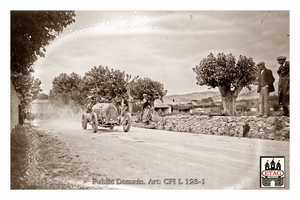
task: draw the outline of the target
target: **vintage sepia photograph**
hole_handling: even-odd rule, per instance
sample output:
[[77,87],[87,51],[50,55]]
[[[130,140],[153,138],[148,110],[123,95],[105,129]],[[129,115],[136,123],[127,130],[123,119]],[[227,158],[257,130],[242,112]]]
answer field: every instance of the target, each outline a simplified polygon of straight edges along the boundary
[[290,139],[292,135],[290,117],[290,60],[291,11],[287,9],[228,10],[130,9],[125,10],[111,9],[104,10],[64,9],[55,10],[31,9],[10,9],[10,157],[10,190],[228,190],[259,190],[264,191],[289,190],[293,187],[291,183]]

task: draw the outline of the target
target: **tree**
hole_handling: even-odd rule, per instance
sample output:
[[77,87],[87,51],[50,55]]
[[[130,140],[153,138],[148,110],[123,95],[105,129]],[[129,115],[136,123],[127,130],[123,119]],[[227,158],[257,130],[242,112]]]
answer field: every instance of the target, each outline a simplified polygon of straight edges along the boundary
[[80,76],[73,72],[69,75],[65,74],[67,73],[62,73],[57,77],[54,78],[52,82],[52,88],[49,93],[49,99],[57,103],[68,104],[70,104],[76,106],[81,106],[83,98],[84,98],[82,95],[82,91],[80,87],[80,84],[82,80]]
[[[61,33],[66,26],[74,22],[75,12],[73,11],[11,11],[11,81],[18,93],[22,96],[21,101],[22,107],[28,107],[31,100],[37,97],[35,93],[29,93],[32,92],[36,92],[37,88],[27,88],[34,85],[31,83],[36,82],[35,86],[40,85],[40,81],[35,79],[30,75],[34,71],[32,66],[39,56],[44,57],[44,52],[46,52],[46,46],[60,33]],[[29,95],[33,98],[28,98]]]
[[17,73],[27,74],[34,71],[31,67],[36,60],[37,60],[38,56],[45,57],[44,52],[46,52],[46,46],[53,40],[54,40],[57,34],[61,33],[66,26],[74,22],[75,12],[73,11],[11,11],[11,71]]
[[48,100],[49,99],[49,95],[43,92],[42,92],[38,94],[37,99],[44,100]]
[[152,106],[153,108],[155,99],[161,98],[166,95],[167,91],[168,90],[164,90],[164,85],[161,83],[157,81],[154,81],[149,78],[143,78],[145,79],[139,78],[135,78],[135,79],[131,81],[128,85],[129,92],[132,97],[137,100],[142,100],[143,98],[143,94],[147,94],[150,99],[151,106]]
[[256,79],[258,70],[252,58],[240,55],[237,64],[235,57],[231,54],[226,55],[223,53],[218,53],[217,58],[211,53],[205,58],[203,58],[199,65],[192,69],[196,74],[197,85],[205,85],[210,86],[213,88],[218,87],[220,92],[223,104],[224,114],[229,115],[236,115],[236,99],[243,88],[246,87],[250,90],[250,85],[256,84]]
[[17,81],[18,81],[15,87],[16,91],[21,95],[20,101],[21,99],[21,106],[22,110],[27,110],[30,103],[31,102],[35,99],[37,99],[39,92],[41,92],[40,86],[41,82],[39,79],[34,79],[34,78],[31,74],[27,74],[29,75],[26,75],[18,77]]
[[106,100],[111,101],[113,98],[117,101],[121,101],[122,99],[126,99],[128,98],[127,89],[128,82],[131,77],[131,76],[127,74],[123,71],[118,70],[110,69],[107,67],[100,66],[96,67],[95,65],[90,71],[86,72],[84,78],[83,76],[81,86],[82,94],[86,96],[87,96],[92,93],[93,93],[100,97],[100,98],[104,98]]

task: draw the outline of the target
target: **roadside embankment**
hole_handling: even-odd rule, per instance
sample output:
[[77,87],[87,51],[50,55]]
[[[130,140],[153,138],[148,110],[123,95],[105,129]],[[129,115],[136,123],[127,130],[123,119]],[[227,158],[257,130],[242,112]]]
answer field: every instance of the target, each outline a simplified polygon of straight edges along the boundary
[[258,117],[254,116],[217,116],[195,115],[172,115],[170,116],[163,116],[165,117],[155,116],[154,119],[155,129],[170,131],[184,132],[188,132],[198,134],[224,135],[236,137],[242,137],[262,139],[276,140],[283,141],[289,141],[290,135],[290,122],[288,117],[282,116],[271,116],[267,118]]

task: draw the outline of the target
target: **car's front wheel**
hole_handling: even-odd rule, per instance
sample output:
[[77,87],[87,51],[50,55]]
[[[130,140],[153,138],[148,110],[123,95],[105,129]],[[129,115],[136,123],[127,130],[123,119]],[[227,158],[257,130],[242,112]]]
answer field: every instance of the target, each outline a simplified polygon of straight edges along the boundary
[[85,113],[83,113],[81,119],[82,128],[85,129],[87,128],[87,114]]
[[128,132],[130,130],[131,126],[131,114],[130,113],[126,113],[124,116],[123,121],[122,125],[123,123],[123,130],[124,132]]
[[96,133],[98,129],[98,121],[97,114],[96,113],[92,113],[91,121],[93,132]]

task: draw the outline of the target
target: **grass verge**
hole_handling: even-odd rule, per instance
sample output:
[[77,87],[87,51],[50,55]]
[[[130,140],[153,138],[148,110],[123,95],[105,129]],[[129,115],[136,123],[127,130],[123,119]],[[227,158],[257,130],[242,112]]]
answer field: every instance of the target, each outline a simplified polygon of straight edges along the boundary
[[53,179],[53,177],[57,176],[53,171],[53,166],[64,166],[57,159],[53,159],[53,154],[56,154],[53,150],[58,148],[57,144],[61,143],[58,139],[51,137],[47,137],[44,132],[39,131],[33,126],[30,124],[24,124],[23,126],[19,125],[14,128],[11,133],[11,189],[73,189],[98,189],[100,188],[95,188],[78,183],[71,180],[69,181],[65,179],[70,177],[59,177],[59,179]]

